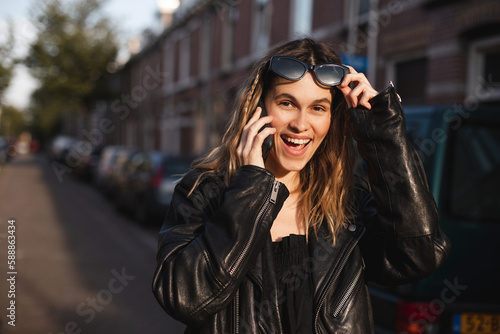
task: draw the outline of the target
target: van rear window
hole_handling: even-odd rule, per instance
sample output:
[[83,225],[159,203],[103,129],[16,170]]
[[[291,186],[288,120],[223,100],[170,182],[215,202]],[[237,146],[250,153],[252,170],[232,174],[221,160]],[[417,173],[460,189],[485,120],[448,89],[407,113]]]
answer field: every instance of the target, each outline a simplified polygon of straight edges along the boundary
[[468,123],[463,125],[451,134],[449,150],[450,157],[445,173],[447,187],[446,198],[448,214],[459,219],[478,221],[493,221],[500,222],[500,124]]

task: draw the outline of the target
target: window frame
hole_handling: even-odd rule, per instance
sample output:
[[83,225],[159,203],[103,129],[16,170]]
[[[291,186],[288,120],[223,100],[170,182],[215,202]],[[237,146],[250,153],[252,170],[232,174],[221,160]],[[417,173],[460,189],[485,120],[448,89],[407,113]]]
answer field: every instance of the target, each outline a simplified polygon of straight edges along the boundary
[[251,49],[254,55],[259,55],[264,52],[268,49],[270,43],[271,29],[271,12],[270,8],[271,4],[270,0],[254,0],[252,10],[253,10],[252,21],[252,30]]
[[[403,54],[390,60],[388,63],[389,66],[386,67],[386,77],[388,82],[390,81],[394,83],[396,89],[398,89],[397,74],[397,68],[398,64],[409,62],[425,58],[427,61],[428,67],[429,65],[430,59],[425,51],[417,51],[407,54]],[[429,99],[429,87],[430,86],[426,85],[425,90],[425,100]],[[405,95],[400,95],[404,102],[409,102],[405,99]],[[424,105],[422,104],[418,104],[410,103],[409,105],[415,106],[416,105]]]
[[468,54],[467,87],[466,92],[468,97],[475,97],[479,103],[496,102],[500,101],[500,84],[494,85],[488,85],[488,78],[484,78],[483,74],[485,57],[488,53],[500,51],[500,35],[496,35],[491,37],[486,38],[472,42],[469,46]]

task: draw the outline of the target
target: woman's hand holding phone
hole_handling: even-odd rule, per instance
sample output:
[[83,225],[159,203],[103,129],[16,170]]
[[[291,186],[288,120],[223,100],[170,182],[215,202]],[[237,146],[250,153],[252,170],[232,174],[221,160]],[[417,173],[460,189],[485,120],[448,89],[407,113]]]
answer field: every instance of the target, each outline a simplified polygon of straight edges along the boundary
[[268,136],[272,136],[276,131],[275,127],[265,126],[273,120],[272,116],[262,115],[263,110],[262,107],[258,107],[248,122],[243,129],[239,144],[236,151],[238,157],[241,165],[253,165],[265,168],[265,160],[263,156],[263,146],[264,142]]

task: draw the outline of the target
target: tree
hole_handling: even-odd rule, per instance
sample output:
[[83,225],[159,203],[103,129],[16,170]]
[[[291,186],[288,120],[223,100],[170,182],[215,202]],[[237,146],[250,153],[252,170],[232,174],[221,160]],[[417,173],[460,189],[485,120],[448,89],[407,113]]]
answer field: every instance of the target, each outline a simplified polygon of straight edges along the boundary
[[8,87],[12,79],[14,66],[16,65],[17,60],[12,56],[12,52],[14,45],[14,36],[13,31],[12,24],[9,24],[7,36],[7,40],[1,41],[0,48],[0,108],[3,103],[3,95],[5,91]]
[[26,130],[26,123],[23,112],[14,107],[10,106],[1,106],[0,121],[0,137],[15,138],[19,136],[22,132]]
[[34,24],[38,31],[37,38],[31,43],[29,52],[24,62],[30,68],[33,76],[40,81],[40,87],[33,92],[31,110],[33,114],[34,125],[43,137],[49,137],[57,131],[63,113],[68,112],[88,113],[98,100],[109,96],[109,91],[106,87],[106,78],[109,74],[118,51],[117,34],[109,19],[102,15],[101,11],[104,0],[46,0],[41,3],[36,1],[36,8],[34,12]]

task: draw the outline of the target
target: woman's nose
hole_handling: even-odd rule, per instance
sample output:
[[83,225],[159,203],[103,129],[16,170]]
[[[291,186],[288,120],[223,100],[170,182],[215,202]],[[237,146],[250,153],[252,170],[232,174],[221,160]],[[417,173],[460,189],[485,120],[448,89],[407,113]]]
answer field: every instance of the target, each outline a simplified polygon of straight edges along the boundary
[[308,129],[308,125],[309,123],[307,118],[307,114],[305,110],[298,110],[296,111],[298,112],[294,113],[294,117],[290,120],[289,124],[292,128],[298,132],[302,132],[307,130]]

